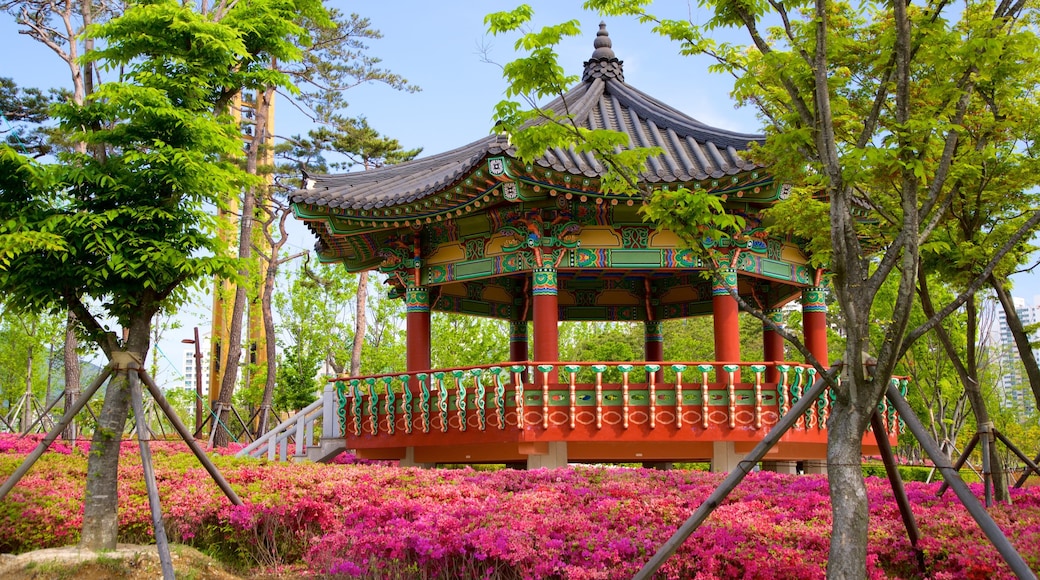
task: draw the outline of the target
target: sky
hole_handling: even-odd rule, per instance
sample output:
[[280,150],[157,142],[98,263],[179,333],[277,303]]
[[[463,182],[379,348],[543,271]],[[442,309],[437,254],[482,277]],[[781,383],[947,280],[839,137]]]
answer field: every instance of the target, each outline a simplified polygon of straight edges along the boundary
[[[387,136],[398,139],[405,148],[422,147],[426,156],[465,145],[486,135],[492,127],[493,106],[505,97],[506,84],[499,67],[516,56],[512,49],[517,36],[490,37],[482,20],[487,13],[515,8],[517,0],[464,1],[362,0],[355,2],[332,0],[327,5],[368,18],[384,37],[370,42],[368,53],[382,59],[381,66],[404,77],[422,90],[416,93],[399,92],[379,83],[359,86],[347,91],[348,115],[365,116],[372,127]],[[762,132],[761,125],[752,110],[735,108],[729,95],[731,78],[708,71],[710,60],[679,55],[678,46],[656,35],[631,18],[606,18],[614,53],[624,62],[625,82],[709,125],[746,133]],[[11,77],[21,86],[43,88],[69,86],[67,69],[53,52],[18,32],[12,16],[0,12],[0,76]],[[582,10],[580,0],[527,0],[535,12],[533,25],[537,27],[578,18],[583,35],[568,40],[559,47],[560,60],[567,73],[580,76],[584,61],[590,57],[601,16]],[[208,331],[208,314],[196,308],[181,317],[182,328],[168,333],[159,343],[160,384],[171,386],[179,381],[185,347],[179,340],[190,337],[194,324]],[[276,135],[304,134],[313,125],[285,98],[276,101]],[[653,9],[666,16],[702,22],[705,18],[695,5],[675,0],[656,4]],[[1015,295],[1024,296],[1030,304],[1040,292],[1040,276],[1020,276],[1016,281]],[[288,252],[313,248],[314,238],[300,226],[291,229]]]

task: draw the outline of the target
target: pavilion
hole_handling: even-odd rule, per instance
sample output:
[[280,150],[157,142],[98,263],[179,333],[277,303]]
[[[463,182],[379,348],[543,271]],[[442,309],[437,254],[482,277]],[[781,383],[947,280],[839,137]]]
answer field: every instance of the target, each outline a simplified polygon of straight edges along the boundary
[[[343,264],[347,271],[379,270],[406,302],[407,368],[389,375],[336,378],[345,446],[368,458],[400,459],[405,464],[502,462],[537,467],[596,461],[660,462],[710,460],[715,470],[729,471],[809,387],[817,370],[799,362],[785,361],[783,340],[765,325],[759,362],[741,352],[736,294],[782,324],[781,306],[800,300],[805,344],[820,362],[827,364],[826,290],[799,240],[770,234],[763,227],[762,211],[787,196],[789,189],[744,155],[751,145],[765,138],[709,126],[628,85],[602,23],[580,84],[546,106],[555,111],[566,109],[580,126],[627,133],[633,146],[658,146],[664,153],[650,159],[641,179],[658,191],[684,187],[719,197],[728,211],[745,217],[746,229],[732,239],[704,240],[722,259],[706,264],[673,233],[643,221],[640,199],[601,191],[602,164],[590,155],[556,148],[526,165],[514,157],[506,135],[493,134],[448,152],[374,170],[336,175],[305,175],[304,186],[290,196],[295,213],[317,237],[320,260]],[[510,360],[457,369],[431,369],[431,311],[462,313],[510,322]],[[578,320],[642,322],[645,330],[645,361],[559,361],[558,322]],[[824,459],[830,398],[825,394],[769,454],[766,467],[791,472],[797,460],[818,472]],[[713,316],[715,358],[711,361],[663,361],[661,321],[703,315]],[[887,407],[882,413],[890,441],[896,442],[899,418]],[[874,436],[864,437],[864,453],[878,453]],[[621,375],[620,382],[604,382],[608,370]]]

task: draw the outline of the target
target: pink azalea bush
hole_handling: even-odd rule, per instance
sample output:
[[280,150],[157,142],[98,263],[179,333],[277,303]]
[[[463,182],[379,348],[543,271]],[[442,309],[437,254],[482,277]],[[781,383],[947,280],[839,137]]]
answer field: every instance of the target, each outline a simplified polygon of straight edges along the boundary
[[[301,573],[333,578],[551,578],[588,579],[630,577],[718,485],[723,476],[700,472],[588,467],[533,471],[418,470],[381,465],[357,465],[347,456],[340,465],[281,464],[224,456],[213,457],[246,505],[232,506],[182,443],[152,443],[167,530],[171,540],[190,544],[242,565],[268,567],[290,565]],[[661,578],[824,578],[830,521],[827,481],[823,476],[790,476],[764,472],[751,474],[661,569]],[[921,532],[926,571],[919,571],[886,479],[867,478],[871,513],[868,571],[869,577],[1012,578],[1011,572],[952,493],[935,498],[936,484],[908,483],[907,488]],[[79,446],[47,453],[0,505],[0,551],[16,552],[77,542],[81,521],[85,453]],[[1040,569],[1040,487],[1013,491],[1014,506],[998,505],[989,511],[1033,569]],[[120,489],[121,540],[138,543],[151,541],[150,517],[136,443],[124,445]],[[28,449],[0,434],[0,479],[13,471]]]

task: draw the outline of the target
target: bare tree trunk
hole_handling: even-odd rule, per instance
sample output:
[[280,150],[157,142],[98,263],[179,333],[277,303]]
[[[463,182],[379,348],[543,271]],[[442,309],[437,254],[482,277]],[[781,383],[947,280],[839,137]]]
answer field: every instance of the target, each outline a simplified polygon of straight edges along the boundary
[[28,349],[26,376],[26,389],[24,397],[24,405],[22,417],[22,423],[21,430],[23,433],[28,431],[33,424],[33,420],[32,416],[33,410],[33,402],[32,383],[33,363],[34,345],[30,345]]
[[[63,351],[65,386],[65,399],[64,404],[66,410],[71,408],[74,402],[79,395],[81,386],[80,379],[80,364],[77,350],[78,340],[75,331],[77,321],[74,313],[70,310],[67,317],[66,332]],[[66,440],[75,440],[78,436],[76,421],[72,421],[61,436]]]
[[361,359],[365,336],[367,329],[367,291],[369,271],[362,271],[359,275],[358,287],[356,299],[355,331],[353,340],[350,367],[350,376],[358,376],[360,373]]
[[[84,500],[84,512],[80,548],[92,550],[112,550],[116,548],[118,533],[118,469],[121,440],[128,416],[130,397],[128,371],[124,368],[115,371],[107,387],[104,402],[90,448]],[[124,350],[142,365],[149,346],[151,316],[132,319]]]
[[280,236],[276,241],[267,229],[270,220],[265,223],[265,232],[270,248],[270,256],[266,256],[267,266],[261,297],[262,318],[266,339],[265,343],[267,372],[260,410],[257,437],[266,434],[273,400],[273,392],[275,388],[277,367],[276,363],[275,332],[272,309],[272,301],[279,265],[305,254],[301,253],[282,259],[279,254],[287,239],[287,235],[285,223],[289,215],[289,209],[280,203],[276,203],[274,208],[269,209],[271,221],[277,216]]
[[[865,568],[869,518],[869,507],[862,469],[862,438],[869,421],[869,415],[861,411],[862,401],[853,401],[847,392],[838,392],[828,424],[827,470],[833,519],[827,570],[827,578],[864,578],[867,572]],[[842,381],[854,380],[847,371]],[[869,404],[868,412],[873,411],[875,405]],[[864,392],[869,385],[862,385]]]
[[1037,403],[1037,408],[1040,408],[1040,368],[1032,349],[1029,338],[1014,306],[1013,299],[1002,282],[995,276],[991,275],[988,280],[999,300],[1004,310],[1007,324],[1014,338],[1019,355],[1025,369],[1033,395]]
[[276,381],[276,350],[274,338],[275,332],[272,309],[272,298],[278,264],[277,255],[277,248],[272,247],[272,259],[268,264],[261,298],[262,320],[265,334],[266,366],[267,370],[264,389],[261,402],[256,436],[260,437],[267,432]]
[[[967,395],[976,419],[976,425],[984,432],[983,437],[992,437],[992,432],[990,428],[982,429],[983,426],[992,426],[985,400],[982,394],[978,371],[978,362],[976,350],[978,319],[975,296],[971,295],[966,302],[967,326],[967,347],[968,381],[965,385]],[[982,449],[989,449],[989,461],[996,501],[1008,501],[1010,497],[1004,464],[994,440],[992,439]]]
[[[976,301],[973,294],[966,302],[967,327],[966,336],[966,365],[962,362],[946,330],[941,324],[937,324],[934,329],[963,386],[965,395],[971,407],[978,427],[990,422],[987,408],[981,392],[978,376],[978,361],[976,347],[978,329]],[[1009,496],[1007,481],[1002,462],[995,445],[990,445],[990,460],[993,467],[993,482],[998,501],[1006,501]],[[922,310],[928,318],[936,316],[926,277],[922,272],[919,276],[920,295]],[[942,446],[951,457],[952,449]],[[954,436],[950,441],[956,441]]]
[[[218,447],[226,447],[230,441],[229,433],[222,427],[229,423],[231,402],[238,379],[238,363],[242,350],[242,329],[245,310],[250,267],[249,262],[252,258],[253,231],[256,209],[256,190],[251,188],[244,191],[241,211],[238,256],[242,263],[239,270],[241,280],[236,286],[231,319],[229,323],[228,343],[224,363],[224,372],[216,405],[217,419],[211,426],[213,443]],[[255,127],[254,134],[247,157],[247,172],[255,176],[258,171],[258,157],[265,142],[267,123],[273,91],[273,86],[257,96]]]

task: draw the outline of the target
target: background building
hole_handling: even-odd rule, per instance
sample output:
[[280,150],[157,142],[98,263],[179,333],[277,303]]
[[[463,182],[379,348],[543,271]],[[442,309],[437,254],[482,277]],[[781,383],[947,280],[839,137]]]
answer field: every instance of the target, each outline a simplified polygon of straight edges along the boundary
[[[1000,377],[998,382],[1000,403],[1004,408],[1018,409],[1027,414],[1035,413],[1036,405],[1015,342],[1007,323],[1007,316],[997,300],[993,299],[987,304],[992,312],[990,331],[988,335],[989,344],[997,350]],[[1015,308],[1023,325],[1027,327],[1040,321],[1040,296],[1035,296],[1032,304],[1028,306],[1025,298],[1013,297]],[[1034,348],[1034,355],[1040,358],[1040,351]]]

